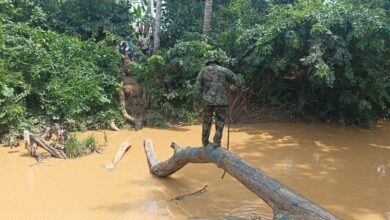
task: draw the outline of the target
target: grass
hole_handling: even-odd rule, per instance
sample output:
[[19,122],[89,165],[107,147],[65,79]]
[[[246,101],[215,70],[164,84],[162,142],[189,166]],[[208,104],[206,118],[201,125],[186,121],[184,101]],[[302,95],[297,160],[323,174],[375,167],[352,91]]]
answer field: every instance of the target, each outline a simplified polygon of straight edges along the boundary
[[75,158],[89,154],[94,152],[98,150],[99,146],[97,141],[95,137],[92,135],[89,136],[84,140],[80,142],[73,133],[69,139],[66,145],[65,152],[67,157],[70,158]]

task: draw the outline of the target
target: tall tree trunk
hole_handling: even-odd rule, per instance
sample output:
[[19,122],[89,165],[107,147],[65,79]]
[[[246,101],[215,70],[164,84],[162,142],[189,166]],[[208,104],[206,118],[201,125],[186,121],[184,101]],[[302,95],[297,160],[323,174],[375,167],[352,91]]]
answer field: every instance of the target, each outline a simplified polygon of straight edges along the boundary
[[203,33],[204,35],[208,35],[210,31],[211,27],[212,10],[213,0],[206,0],[205,3],[204,18]]
[[161,8],[162,0],[157,0],[156,3],[156,15],[155,19],[154,34],[153,52],[153,54],[156,54],[160,46],[160,38],[161,20]]
[[155,9],[154,11],[155,7],[154,4],[154,0],[149,0],[149,4],[148,11],[150,11],[149,14],[153,17],[155,17]]

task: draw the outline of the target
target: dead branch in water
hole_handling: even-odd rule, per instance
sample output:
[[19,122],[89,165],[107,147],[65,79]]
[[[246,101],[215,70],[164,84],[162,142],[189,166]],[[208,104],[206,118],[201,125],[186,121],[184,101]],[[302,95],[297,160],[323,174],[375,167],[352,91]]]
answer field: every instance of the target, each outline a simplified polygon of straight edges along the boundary
[[170,199],[167,201],[181,201],[185,199],[186,197],[195,196],[199,196],[205,193],[206,191],[207,193],[207,187],[209,186],[205,185],[203,188],[195,192],[191,193],[178,196],[174,197],[176,198]]
[[251,165],[237,155],[221,147],[216,148],[214,144],[210,144],[205,147],[189,148],[182,148],[173,142],[171,146],[174,150],[173,156],[165,161],[159,162],[154,152],[152,140],[148,139],[144,141],[144,147],[151,173],[159,177],[166,177],[174,173],[189,163],[213,163],[224,170],[240,182],[246,187],[266,202],[273,210],[275,220],[289,219],[310,220],[314,219],[319,220],[333,220],[340,219],[328,211],[310,201],[275,179],[269,176],[261,170]]
[[113,171],[116,167],[116,165],[121,159],[124,155],[130,148],[132,146],[127,142],[123,142],[114,157],[112,162],[108,163],[102,166],[105,168],[109,170],[109,171]]

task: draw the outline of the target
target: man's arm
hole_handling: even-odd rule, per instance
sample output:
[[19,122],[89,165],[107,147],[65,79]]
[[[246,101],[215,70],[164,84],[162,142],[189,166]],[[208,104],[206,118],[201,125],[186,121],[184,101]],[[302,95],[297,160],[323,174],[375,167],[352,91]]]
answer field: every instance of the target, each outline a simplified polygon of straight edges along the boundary
[[229,83],[236,86],[237,87],[241,86],[240,85],[240,81],[239,81],[237,76],[230,70],[226,68],[225,67],[226,73],[227,78],[226,76],[226,78],[228,82]]

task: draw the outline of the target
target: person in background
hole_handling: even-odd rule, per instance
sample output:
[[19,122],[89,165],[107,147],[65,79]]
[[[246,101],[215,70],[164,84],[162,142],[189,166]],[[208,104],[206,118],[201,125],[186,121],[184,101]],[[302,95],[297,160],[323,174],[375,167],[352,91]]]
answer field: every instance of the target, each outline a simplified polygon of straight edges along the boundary
[[129,47],[127,41],[123,41],[120,46],[119,49],[119,51],[122,57],[120,68],[120,70],[122,73],[122,75],[127,75],[129,67],[128,63],[129,55]]
[[129,37],[128,36],[126,40],[128,47],[128,49],[127,54],[128,52],[128,56],[132,62],[133,61],[135,60],[135,52],[134,48],[135,46],[132,39]]

